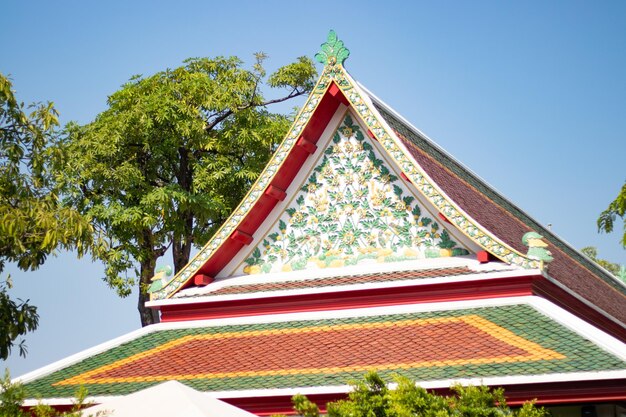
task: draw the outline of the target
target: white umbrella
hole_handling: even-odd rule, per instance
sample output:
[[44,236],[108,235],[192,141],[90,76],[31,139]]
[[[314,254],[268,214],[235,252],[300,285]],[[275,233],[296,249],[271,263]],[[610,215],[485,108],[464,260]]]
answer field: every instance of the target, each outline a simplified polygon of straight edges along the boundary
[[208,396],[177,381],[169,381],[122,397],[116,398],[98,405],[85,409],[83,415],[87,416],[126,417],[210,417],[255,417],[257,416],[219,400]]

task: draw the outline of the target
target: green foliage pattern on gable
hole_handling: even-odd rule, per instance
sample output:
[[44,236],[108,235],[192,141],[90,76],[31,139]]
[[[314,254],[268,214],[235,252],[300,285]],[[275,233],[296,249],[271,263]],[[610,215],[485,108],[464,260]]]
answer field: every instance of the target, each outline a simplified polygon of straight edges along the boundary
[[323,155],[293,201],[261,243],[245,261],[244,272],[253,274],[316,268],[339,267],[364,263],[378,263],[448,256],[468,255],[468,250],[458,246],[447,231],[441,227],[410,193],[400,178],[391,171],[357,124],[348,114],[333,136]]

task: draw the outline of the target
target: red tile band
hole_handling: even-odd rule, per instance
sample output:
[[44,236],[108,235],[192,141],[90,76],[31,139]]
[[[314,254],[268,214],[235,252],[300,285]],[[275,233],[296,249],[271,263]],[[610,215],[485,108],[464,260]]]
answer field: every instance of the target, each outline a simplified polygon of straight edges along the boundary
[[256,376],[331,373],[424,367],[563,359],[559,353],[546,349],[476,315],[457,317],[380,322],[232,332],[186,336],[154,348],[59,382],[54,385],[149,381]]

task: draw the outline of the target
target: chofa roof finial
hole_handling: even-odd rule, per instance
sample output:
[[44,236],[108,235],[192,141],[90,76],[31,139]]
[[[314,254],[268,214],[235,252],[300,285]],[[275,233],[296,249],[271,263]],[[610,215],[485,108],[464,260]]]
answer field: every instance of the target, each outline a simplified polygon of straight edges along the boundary
[[333,66],[338,64],[343,66],[343,62],[350,56],[350,51],[344,46],[343,41],[339,40],[334,30],[330,30],[326,42],[321,45],[321,51],[315,55],[315,59],[319,62],[325,65],[329,65]]

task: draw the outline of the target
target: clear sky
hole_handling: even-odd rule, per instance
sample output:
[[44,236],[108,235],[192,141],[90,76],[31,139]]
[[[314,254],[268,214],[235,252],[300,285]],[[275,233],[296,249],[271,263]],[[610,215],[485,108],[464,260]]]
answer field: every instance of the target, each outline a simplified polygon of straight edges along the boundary
[[[106,98],[134,74],[148,74],[180,65],[184,58],[235,54],[250,64],[254,52],[263,51],[269,55],[268,69],[277,68],[302,55],[314,56],[331,27],[352,51],[345,68],[357,79],[463,163],[541,223],[551,223],[554,231],[576,248],[597,246],[601,257],[626,264],[626,253],[619,244],[619,234],[598,235],[595,219],[617,195],[626,177],[626,1],[531,1],[517,2],[485,1],[255,1],[219,2],[197,1],[34,1],[2,0],[0,72],[11,75],[19,98],[25,102],[53,100],[61,114],[61,121],[87,123],[106,108]],[[66,253],[50,259],[38,272],[23,273],[10,266],[15,285],[12,296],[27,299],[39,307],[41,318],[39,329],[26,337],[30,352],[25,360],[14,355],[5,363],[15,377],[140,327],[135,296],[120,300],[100,279],[103,267]]]

